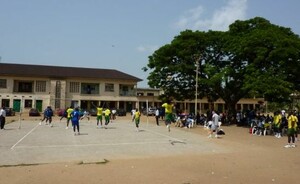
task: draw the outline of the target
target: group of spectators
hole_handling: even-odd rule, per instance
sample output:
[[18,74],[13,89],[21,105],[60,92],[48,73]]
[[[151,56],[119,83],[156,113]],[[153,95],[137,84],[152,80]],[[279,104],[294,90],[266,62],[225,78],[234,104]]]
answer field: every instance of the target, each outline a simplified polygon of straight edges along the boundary
[[295,111],[291,111],[287,114],[284,109],[283,111],[278,111],[274,112],[274,116],[264,115],[259,113],[251,115],[251,116],[247,118],[249,120],[250,126],[250,133],[254,135],[273,135],[277,138],[281,138],[284,134],[286,134],[288,138],[288,144],[284,146],[287,148],[294,147],[296,147],[295,142],[298,138],[299,126],[300,113]]

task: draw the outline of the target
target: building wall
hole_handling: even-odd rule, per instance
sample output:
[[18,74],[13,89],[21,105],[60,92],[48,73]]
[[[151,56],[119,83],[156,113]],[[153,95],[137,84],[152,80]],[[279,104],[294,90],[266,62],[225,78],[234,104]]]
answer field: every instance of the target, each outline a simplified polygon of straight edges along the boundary
[[[0,88],[0,103],[2,104],[8,102],[8,106],[13,107],[16,111],[28,112],[30,108],[36,108],[38,103],[42,102],[40,111],[50,105],[56,109],[63,108],[76,104],[76,105],[80,106],[83,101],[88,104],[88,108],[96,108],[91,104],[95,101],[95,105],[99,105],[104,102],[116,108],[118,108],[120,104],[126,109],[126,103],[130,102],[135,104],[137,100],[135,88],[136,84],[135,82],[123,81],[104,80],[94,79],[89,80],[73,79],[60,80],[54,79],[42,78],[20,77],[12,77],[0,76],[1,79],[7,79],[7,88]],[[81,94],[81,87],[79,88],[79,92],[73,93],[70,92],[70,82],[89,83],[99,83],[99,94]],[[32,92],[14,92],[14,81],[34,81],[33,90]],[[45,92],[36,92],[36,81],[46,81],[46,88]],[[105,91],[105,83],[109,83],[114,85],[114,90],[110,92]],[[128,91],[125,91],[120,97],[120,85],[128,86]],[[25,104],[29,104],[32,100],[31,107],[25,106]],[[20,108],[15,107],[18,101]],[[130,96],[126,96],[127,93]]]

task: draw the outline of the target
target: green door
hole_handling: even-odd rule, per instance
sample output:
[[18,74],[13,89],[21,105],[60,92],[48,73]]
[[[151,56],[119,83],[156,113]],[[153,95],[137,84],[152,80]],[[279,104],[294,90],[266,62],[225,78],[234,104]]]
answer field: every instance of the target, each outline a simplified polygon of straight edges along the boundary
[[13,108],[15,112],[20,112],[21,106],[21,100],[19,99],[14,99],[13,104]]
[[42,105],[43,101],[41,100],[36,100],[36,109],[40,112],[42,112]]

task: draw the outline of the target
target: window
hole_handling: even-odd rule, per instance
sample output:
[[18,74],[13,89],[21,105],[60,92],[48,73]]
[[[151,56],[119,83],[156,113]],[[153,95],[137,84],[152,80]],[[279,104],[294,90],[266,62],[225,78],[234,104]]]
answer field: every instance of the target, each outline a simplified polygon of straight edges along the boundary
[[81,94],[99,94],[99,84],[95,83],[81,83]]
[[14,81],[14,92],[33,92],[33,86],[34,82],[32,81]]
[[25,105],[24,103],[25,108],[32,108],[32,100],[25,100]]
[[5,79],[0,79],[0,88],[7,88],[7,80]]
[[46,92],[46,81],[36,81],[36,87],[35,91],[38,92]]
[[136,90],[135,90],[133,85],[126,85],[120,84],[119,87],[119,91],[120,89],[119,94],[121,96],[136,96],[137,94]]
[[136,94],[138,95],[136,96],[144,96],[144,93],[140,92]]
[[154,93],[147,93],[147,96],[154,96]]
[[106,83],[105,86],[105,91],[108,92],[114,92],[114,84],[110,83]]
[[80,87],[79,89],[80,83],[78,82],[70,82],[70,93],[79,93],[79,91]]

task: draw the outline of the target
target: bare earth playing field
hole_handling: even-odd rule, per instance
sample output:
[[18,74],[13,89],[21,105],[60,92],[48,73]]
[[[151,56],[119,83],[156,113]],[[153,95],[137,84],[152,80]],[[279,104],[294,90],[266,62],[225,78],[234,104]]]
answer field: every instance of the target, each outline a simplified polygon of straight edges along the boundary
[[[300,147],[292,148],[283,148],[287,141],[287,136],[280,139],[270,136],[254,136],[249,134],[247,128],[243,128],[232,125],[228,127],[224,126],[223,129],[227,134],[221,138],[208,140],[213,144],[220,145],[231,151],[203,153],[197,151],[178,155],[160,155],[132,158],[113,159],[102,163],[97,163],[79,164],[75,162],[56,163],[25,166],[4,166],[0,167],[1,179],[1,183],[6,184],[42,184],[65,183],[63,184],[86,183],[92,184],[95,183],[114,184],[119,183],[142,184],[183,184],[226,183],[230,184],[239,183],[262,183],[266,184],[271,183],[298,183],[300,179],[298,172],[300,167],[299,151]],[[207,133],[203,127],[197,127],[190,130],[184,129],[180,129],[190,134],[196,134],[205,138]],[[150,123],[154,124],[154,117],[149,117]],[[143,117],[141,127],[145,121],[145,117]],[[0,142],[2,137],[0,131]],[[176,128],[172,127],[173,131]]]

